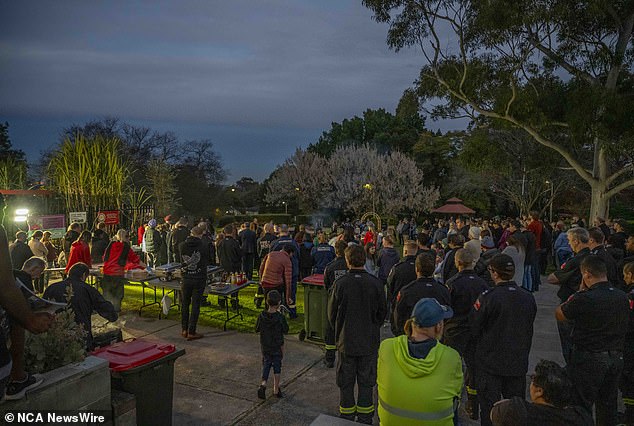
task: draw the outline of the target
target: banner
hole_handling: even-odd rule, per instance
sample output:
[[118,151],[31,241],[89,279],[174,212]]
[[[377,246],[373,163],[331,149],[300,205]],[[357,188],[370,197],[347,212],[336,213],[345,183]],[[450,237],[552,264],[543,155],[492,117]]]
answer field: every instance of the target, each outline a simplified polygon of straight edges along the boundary
[[107,225],[115,225],[119,224],[119,213],[118,209],[113,211],[100,211],[97,216],[97,218],[98,222],[102,222],[106,224]]
[[60,214],[58,215],[30,216],[28,220],[29,228],[30,233],[37,230],[46,231],[50,231],[53,239],[61,238],[65,235],[66,229],[65,215]]
[[69,222],[72,223],[86,223],[87,221],[87,212],[70,212],[69,215]]

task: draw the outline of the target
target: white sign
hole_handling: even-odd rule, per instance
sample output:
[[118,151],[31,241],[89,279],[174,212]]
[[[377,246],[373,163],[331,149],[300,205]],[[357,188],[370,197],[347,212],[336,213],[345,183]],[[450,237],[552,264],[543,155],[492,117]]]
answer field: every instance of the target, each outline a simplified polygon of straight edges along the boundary
[[87,219],[87,212],[69,212],[69,219],[70,223],[86,223]]

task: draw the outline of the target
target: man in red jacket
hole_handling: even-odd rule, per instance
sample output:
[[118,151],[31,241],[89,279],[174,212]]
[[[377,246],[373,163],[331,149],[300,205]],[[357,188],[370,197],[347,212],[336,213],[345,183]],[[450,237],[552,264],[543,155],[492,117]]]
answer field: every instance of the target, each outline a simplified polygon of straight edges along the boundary
[[291,258],[295,253],[295,248],[290,244],[285,244],[281,251],[272,251],[264,258],[260,268],[259,275],[261,278],[261,284],[264,290],[264,298],[266,299],[268,292],[275,290],[279,291],[284,297],[289,306],[295,302],[290,299],[291,295],[292,265]]

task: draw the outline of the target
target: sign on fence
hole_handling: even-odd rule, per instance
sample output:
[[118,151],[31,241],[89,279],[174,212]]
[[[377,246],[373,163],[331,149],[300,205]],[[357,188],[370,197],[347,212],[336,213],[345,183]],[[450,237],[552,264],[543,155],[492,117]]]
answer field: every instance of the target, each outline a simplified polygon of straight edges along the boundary
[[65,220],[65,215],[60,214],[57,215],[33,216],[29,217],[29,230],[31,231],[40,230],[45,231],[49,231],[52,233],[51,238],[55,239],[63,237],[66,231]]
[[97,218],[98,222],[102,222],[106,224],[107,225],[115,225],[119,224],[119,211],[117,210],[114,210],[110,211],[101,211],[97,214]]
[[70,223],[75,223],[73,222],[80,223],[86,223],[87,221],[87,212],[70,212],[69,215],[69,219]]

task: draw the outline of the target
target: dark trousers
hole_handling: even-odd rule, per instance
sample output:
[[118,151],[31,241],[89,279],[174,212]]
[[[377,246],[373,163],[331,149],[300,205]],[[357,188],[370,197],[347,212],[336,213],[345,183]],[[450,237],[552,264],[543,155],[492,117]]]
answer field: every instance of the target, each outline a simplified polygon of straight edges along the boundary
[[[377,373],[377,353],[365,356],[350,356],[340,352],[339,351],[337,363],[336,379],[337,385],[340,389],[340,416],[353,421],[356,413],[358,421],[371,424],[374,413],[373,388],[376,383]],[[358,388],[358,394],[355,400],[355,383]]]
[[578,400],[578,404],[585,407],[591,412],[593,404],[596,410],[596,426],[613,426],[617,424],[618,396],[618,389],[619,379],[624,365],[622,351],[611,351],[594,353],[573,350],[570,362],[568,366],[568,371],[573,383]]
[[572,333],[572,323],[569,321],[557,321],[558,330],[559,334],[562,351],[563,356],[566,363],[569,365],[572,351],[571,331]]
[[242,262],[242,269],[245,273],[248,280],[252,280],[253,276],[254,265],[255,255],[254,253],[247,253],[243,255]]
[[631,356],[625,356],[624,361],[624,366],[619,385],[622,395],[623,402],[625,407],[625,414],[624,423],[629,426],[634,425],[634,357],[630,355]]
[[104,299],[112,303],[114,308],[117,313],[121,311],[121,306],[122,300],[124,296],[124,287],[126,282],[125,278],[117,276],[104,275],[101,280],[101,286],[103,293]]
[[[201,303],[205,286],[205,281],[187,281],[183,280],[181,284],[182,294],[181,316],[182,330],[187,331],[190,333],[195,333],[200,310]],[[191,313],[190,310],[190,303],[191,305]]]
[[490,413],[493,406],[496,402],[502,399],[509,399],[515,396],[525,399],[526,383],[526,376],[503,376],[493,375],[483,371],[477,371],[477,376],[476,383],[478,399],[480,406],[480,418],[482,426],[491,426]]

